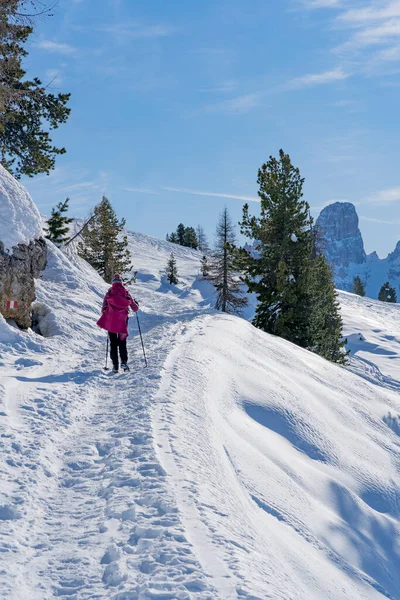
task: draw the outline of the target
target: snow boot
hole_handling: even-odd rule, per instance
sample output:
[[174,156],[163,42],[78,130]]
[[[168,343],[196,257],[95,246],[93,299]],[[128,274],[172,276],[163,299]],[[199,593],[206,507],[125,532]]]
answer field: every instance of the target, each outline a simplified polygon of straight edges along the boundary
[[118,365],[116,367],[114,364],[112,371],[113,374],[118,374],[119,370]]
[[128,372],[130,370],[128,364],[126,363],[121,363],[121,367],[124,372]]

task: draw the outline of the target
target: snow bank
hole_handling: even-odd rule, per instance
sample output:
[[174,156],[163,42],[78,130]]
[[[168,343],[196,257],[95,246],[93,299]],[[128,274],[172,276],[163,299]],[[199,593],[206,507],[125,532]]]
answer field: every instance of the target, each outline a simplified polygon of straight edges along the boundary
[[0,313],[0,343],[11,343],[16,341],[21,335],[16,327],[14,328],[7,323]]
[[[172,481],[189,539],[218,585],[219,598],[270,598],[286,600],[400,599],[400,503],[399,480],[400,459],[397,428],[398,394],[355,375],[281,339],[266,334],[235,317],[215,315],[192,320],[166,362],[157,406],[156,444],[162,464]],[[236,592],[226,589],[228,575],[236,579]]]
[[10,250],[15,246],[21,243],[28,244],[31,240],[39,238],[42,234],[41,216],[25,187],[12,177],[9,172],[0,165],[0,241],[3,243],[6,250]]

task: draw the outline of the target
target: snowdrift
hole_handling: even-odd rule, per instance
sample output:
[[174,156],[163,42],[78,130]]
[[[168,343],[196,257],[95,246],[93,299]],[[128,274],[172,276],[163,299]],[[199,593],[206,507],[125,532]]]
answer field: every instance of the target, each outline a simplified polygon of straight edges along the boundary
[[[182,343],[169,356],[159,395],[156,432],[161,462],[172,478],[191,543],[201,551],[207,566],[219,582],[221,597],[269,598],[291,600],[400,597],[400,495],[399,482],[400,456],[399,437],[385,422],[385,415],[399,412],[398,394],[371,384],[343,368],[337,367],[286,342],[264,334],[236,317],[215,316],[196,320],[190,327]],[[226,578],[229,572],[236,575],[237,587],[229,589]]]
[[29,244],[30,241],[39,238],[42,234],[42,224],[40,214],[25,187],[12,177],[9,172],[0,165],[0,240],[4,245],[5,250],[11,251],[13,246],[20,244]]

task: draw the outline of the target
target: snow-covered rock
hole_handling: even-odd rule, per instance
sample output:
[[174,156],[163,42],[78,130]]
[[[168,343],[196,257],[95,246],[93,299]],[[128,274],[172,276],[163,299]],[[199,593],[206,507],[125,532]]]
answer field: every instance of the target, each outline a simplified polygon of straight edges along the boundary
[[39,277],[41,271],[45,268],[47,260],[47,246],[42,236],[42,224],[39,212],[25,188],[10,175],[4,168],[0,165],[0,312],[4,317],[13,319],[21,328],[26,329],[31,326],[31,306],[35,298],[35,289],[34,278]]

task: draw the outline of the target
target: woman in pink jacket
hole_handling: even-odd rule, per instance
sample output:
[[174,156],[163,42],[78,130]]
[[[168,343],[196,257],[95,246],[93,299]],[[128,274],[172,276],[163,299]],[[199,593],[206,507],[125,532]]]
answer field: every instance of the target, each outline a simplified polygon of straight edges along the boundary
[[127,364],[128,358],[127,350],[128,324],[129,307],[136,313],[139,308],[137,303],[123,284],[120,275],[116,274],[113,279],[112,286],[105,295],[102,308],[102,315],[96,325],[108,331],[110,342],[110,355],[113,365],[113,372],[117,373],[119,369],[118,349],[121,362],[121,366],[124,371],[130,370]]

